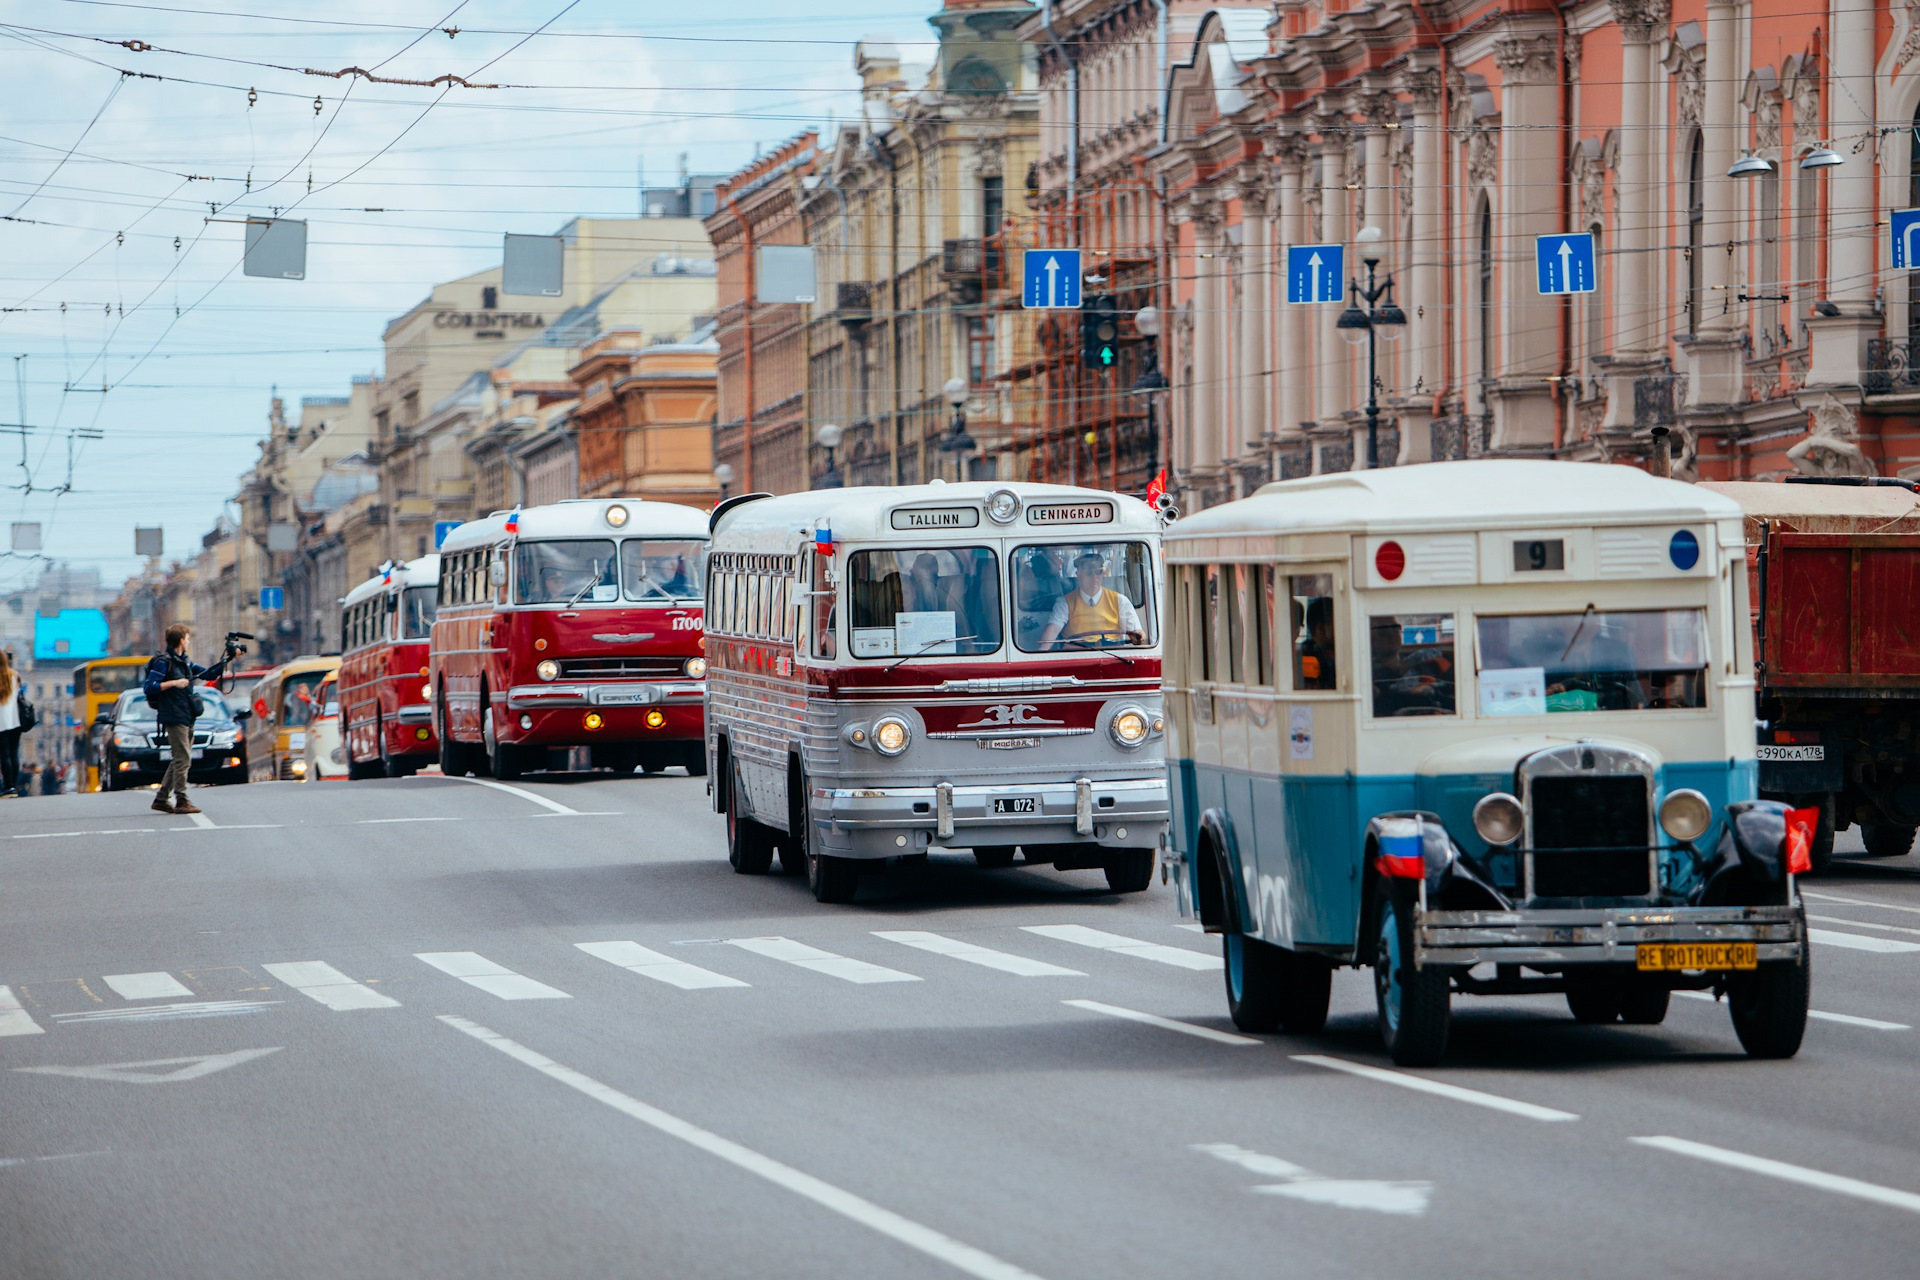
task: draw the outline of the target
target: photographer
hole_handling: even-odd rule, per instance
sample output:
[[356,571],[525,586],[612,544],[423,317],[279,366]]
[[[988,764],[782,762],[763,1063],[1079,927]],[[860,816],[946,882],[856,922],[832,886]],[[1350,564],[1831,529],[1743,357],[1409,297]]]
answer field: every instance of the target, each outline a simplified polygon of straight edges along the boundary
[[[187,799],[187,784],[192,755],[192,726],[201,708],[193,687],[195,681],[213,682],[223,677],[225,665],[243,651],[230,635],[222,659],[210,667],[198,667],[186,656],[192,633],[186,624],[176,622],[165,630],[166,652],[154,655],[146,668],[142,688],[169,742],[170,761],[151,808],[159,812],[174,814],[196,814],[202,812]],[[177,796],[177,802],[169,803],[169,795]]]

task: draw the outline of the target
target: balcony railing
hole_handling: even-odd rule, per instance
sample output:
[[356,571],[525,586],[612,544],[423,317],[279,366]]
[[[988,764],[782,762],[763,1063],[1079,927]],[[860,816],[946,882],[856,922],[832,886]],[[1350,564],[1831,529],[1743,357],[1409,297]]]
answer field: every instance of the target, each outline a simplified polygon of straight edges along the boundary
[[1868,394],[1887,394],[1920,390],[1920,369],[1916,369],[1914,357],[1916,347],[1920,345],[1915,339],[1876,339],[1868,339],[1865,389]]

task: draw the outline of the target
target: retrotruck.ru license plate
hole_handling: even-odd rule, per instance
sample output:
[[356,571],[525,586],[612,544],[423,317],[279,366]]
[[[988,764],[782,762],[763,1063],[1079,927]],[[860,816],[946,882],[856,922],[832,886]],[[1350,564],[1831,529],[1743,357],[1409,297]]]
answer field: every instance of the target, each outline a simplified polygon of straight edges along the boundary
[[1757,946],[1753,943],[1679,943],[1675,944],[1638,944],[1636,959],[1638,969],[1644,971],[1700,970],[1748,970],[1757,968]]

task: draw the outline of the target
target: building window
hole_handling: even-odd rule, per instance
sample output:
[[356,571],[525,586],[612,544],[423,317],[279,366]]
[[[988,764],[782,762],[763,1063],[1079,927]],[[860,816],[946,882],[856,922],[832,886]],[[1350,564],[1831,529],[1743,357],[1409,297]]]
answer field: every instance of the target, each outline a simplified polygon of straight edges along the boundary
[[1004,200],[1003,179],[1000,175],[982,178],[982,237],[989,238],[999,234],[1004,214]]
[[1686,331],[1691,334],[1698,332],[1703,303],[1703,137],[1697,130],[1690,143],[1687,186],[1687,269],[1688,293]]
[[[1604,289],[1596,288],[1586,295],[1587,354],[1590,374],[1598,371],[1596,361],[1606,354]],[[1603,232],[1602,225],[1596,222],[1589,226],[1588,231],[1592,238],[1596,266],[1602,262]]]
[[1493,227],[1490,202],[1484,195],[1480,203],[1478,245],[1478,314],[1479,366],[1483,412],[1490,409],[1487,397],[1493,373],[1492,347],[1493,343],[1494,291],[1493,283],[1494,271]]

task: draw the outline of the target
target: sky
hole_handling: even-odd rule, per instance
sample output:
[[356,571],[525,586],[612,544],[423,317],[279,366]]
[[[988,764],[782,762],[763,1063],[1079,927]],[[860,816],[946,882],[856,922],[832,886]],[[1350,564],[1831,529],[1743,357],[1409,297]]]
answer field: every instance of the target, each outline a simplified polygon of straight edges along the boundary
[[[893,40],[910,61],[931,58],[933,0],[703,0],[692,7],[645,0],[216,0],[0,0],[0,376],[13,375],[12,402],[0,407],[0,523],[39,522],[47,558],[97,568],[110,587],[135,571],[134,526],[163,526],[167,560],[192,556],[255,457],[271,399],[345,394],[352,376],[379,372],[383,325],[421,300],[433,285],[498,263],[503,232],[553,234],[572,216],[633,216],[640,173],[650,186],[671,185],[684,151],[692,173],[730,173],[792,135],[857,113],[852,44],[865,37]],[[307,279],[266,281],[241,274],[243,219],[255,214],[308,220]],[[0,528],[0,593],[25,585],[46,562],[14,553]],[[349,67],[404,81],[458,76],[478,87],[397,85],[321,74]]]

